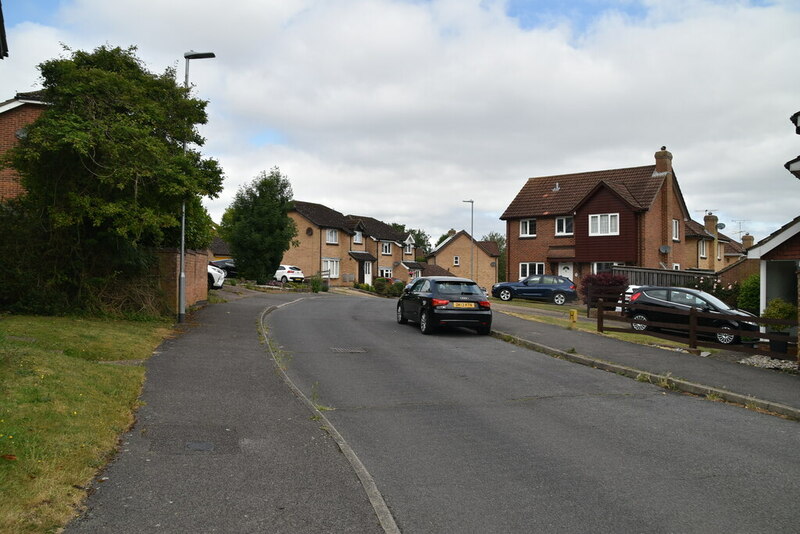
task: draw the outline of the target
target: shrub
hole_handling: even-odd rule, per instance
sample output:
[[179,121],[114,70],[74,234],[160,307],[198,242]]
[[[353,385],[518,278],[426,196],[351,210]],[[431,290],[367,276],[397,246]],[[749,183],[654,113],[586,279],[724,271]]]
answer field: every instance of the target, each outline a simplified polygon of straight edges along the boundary
[[393,297],[398,297],[402,295],[405,284],[399,281],[394,283],[389,287],[387,291],[387,295]]
[[[774,319],[790,321],[791,320],[796,320],[798,311],[795,305],[781,298],[776,298],[769,301],[765,309],[761,315],[762,318]],[[781,332],[788,329],[790,325],[769,325],[770,329],[777,332]]]
[[757,315],[759,313],[760,299],[760,278],[758,274],[754,274],[747,278],[740,284],[737,302],[737,307]]
[[385,278],[376,278],[374,281],[374,286],[375,292],[381,295],[386,294],[388,282],[390,282]]
[[323,281],[320,275],[315,275],[309,278],[310,285],[312,293],[317,293],[323,290]]
[[621,289],[624,290],[628,285],[628,281],[627,277],[620,275],[614,275],[608,272],[604,272],[596,274],[584,276],[581,281],[580,293],[584,298],[584,300],[588,300],[590,288],[593,294],[599,291]]

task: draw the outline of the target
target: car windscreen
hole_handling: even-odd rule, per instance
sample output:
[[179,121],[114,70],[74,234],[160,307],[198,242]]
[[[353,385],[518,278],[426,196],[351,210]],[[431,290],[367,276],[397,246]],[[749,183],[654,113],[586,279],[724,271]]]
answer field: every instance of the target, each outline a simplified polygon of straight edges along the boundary
[[479,287],[473,282],[441,281],[436,284],[437,292],[443,295],[483,295],[483,294]]

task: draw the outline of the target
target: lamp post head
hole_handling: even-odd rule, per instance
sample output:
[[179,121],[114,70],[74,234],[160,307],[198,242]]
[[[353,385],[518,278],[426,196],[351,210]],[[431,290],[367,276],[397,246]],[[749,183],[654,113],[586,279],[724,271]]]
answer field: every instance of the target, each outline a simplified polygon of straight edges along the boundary
[[184,58],[188,59],[197,59],[216,58],[215,53],[211,52],[201,52],[189,51],[184,54]]

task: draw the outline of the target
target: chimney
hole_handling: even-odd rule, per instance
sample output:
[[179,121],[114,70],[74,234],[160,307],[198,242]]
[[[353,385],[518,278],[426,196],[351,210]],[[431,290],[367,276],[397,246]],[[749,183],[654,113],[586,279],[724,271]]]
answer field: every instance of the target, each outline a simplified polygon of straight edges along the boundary
[[716,236],[718,232],[717,225],[718,221],[718,217],[709,211],[704,217],[704,226],[707,231],[711,234]]
[[447,234],[450,238],[450,236],[454,236],[456,233],[457,232],[453,229],[450,229]]
[[749,234],[744,234],[741,239],[742,239],[742,244],[745,249],[747,249],[751,248],[754,244],[754,237],[748,233]]
[[662,146],[660,151],[656,151],[655,155],[656,167],[655,171],[658,173],[672,172],[672,154],[666,150],[666,146]]

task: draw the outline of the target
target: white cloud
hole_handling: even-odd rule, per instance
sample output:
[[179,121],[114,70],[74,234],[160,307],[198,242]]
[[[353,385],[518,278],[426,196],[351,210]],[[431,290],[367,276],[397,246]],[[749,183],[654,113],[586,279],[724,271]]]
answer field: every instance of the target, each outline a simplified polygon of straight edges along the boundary
[[[564,19],[549,27],[523,29],[504,13],[504,3],[455,0],[408,2],[385,0],[249,0],[221,5],[210,1],[77,0],[62,3],[58,29],[28,24],[10,28],[11,57],[1,63],[0,87],[6,98],[36,83],[34,65],[59,53],[59,40],[75,48],[135,44],[153,72],[174,65],[182,77],[184,50],[214,50],[217,59],[191,62],[191,79],[197,95],[210,101],[204,153],[219,159],[226,171],[226,192],[207,206],[217,221],[239,185],[277,164],[290,178],[297,199],[324,203],[344,213],[358,213],[425,229],[434,239],[449,228],[469,228],[469,207],[460,201],[475,198],[476,235],[505,230],[499,216],[529,176],[652,164],[654,152],[664,143],[673,152],[675,168],[690,210],[718,209],[722,222],[748,220],[744,227],[761,238],[797,215],[798,182],[782,166],[800,152],[800,141],[786,119],[800,107],[797,97],[800,12],[789,2],[754,8],[745,2],[647,1],[644,18],[613,11],[578,29]],[[275,139],[278,143],[253,146],[253,139]]]

